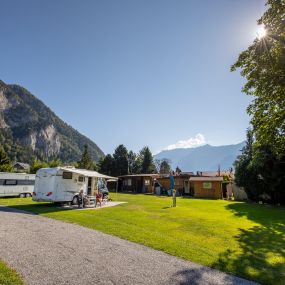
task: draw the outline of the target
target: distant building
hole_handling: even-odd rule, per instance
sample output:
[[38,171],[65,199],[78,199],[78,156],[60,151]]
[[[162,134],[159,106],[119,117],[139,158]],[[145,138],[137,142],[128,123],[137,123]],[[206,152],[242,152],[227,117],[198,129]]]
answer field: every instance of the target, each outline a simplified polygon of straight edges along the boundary
[[[193,190],[189,182],[189,178],[195,175],[194,174],[193,172],[182,172],[178,174],[175,174],[174,177],[174,188],[179,191],[179,194],[186,195],[191,195],[193,194]],[[169,190],[170,188],[170,182],[169,175],[160,175],[156,180],[160,183],[165,190]]]
[[213,177],[197,176],[195,177],[190,177],[189,181],[193,186],[193,196],[199,198],[205,198],[222,199],[223,197],[223,189],[222,187],[223,177]]
[[13,166],[15,172],[29,172],[30,168],[30,165],[26,163],[18,162],[16,162]]
[[155,179],[160,175],[156,174],[136,174],[132,175],[129,175],[119,176],[119,182],[118,191],[122,192],[143,193],[154,193],[154,187]]

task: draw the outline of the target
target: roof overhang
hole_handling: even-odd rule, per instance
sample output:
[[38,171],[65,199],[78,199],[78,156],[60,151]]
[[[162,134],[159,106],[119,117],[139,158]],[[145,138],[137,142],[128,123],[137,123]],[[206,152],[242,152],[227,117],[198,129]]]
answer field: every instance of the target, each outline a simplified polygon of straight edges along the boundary
[[216,181],[221,182],[223,181],[223,177],[190,177],[189,180],[191,181],[195,181],[210,182],[214,182]]
[[83,169],[70,168],[60,167],[60,169],[64,171],[69,172],[75,173],[83,176],[90,177],[103,178],[107,180],[113,180],[117,181],[118,179],[118,178],[101,174],[99,172]]

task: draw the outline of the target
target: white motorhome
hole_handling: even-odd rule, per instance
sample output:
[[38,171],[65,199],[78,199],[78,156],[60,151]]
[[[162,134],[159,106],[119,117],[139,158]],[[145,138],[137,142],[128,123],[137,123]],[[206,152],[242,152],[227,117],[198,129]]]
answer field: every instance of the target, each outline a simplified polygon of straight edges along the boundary
[[113,177],[104,175],[97,172],[83,169],[78,169],[71,167],[58,167],[54,168],[43,168],[38,170],[36,174],[35,187],[33,195],[33,200],[36,201],[63,202],[72,202],[74,205],[77,201],[77,196],[81,189],[85,195],[94,196],[95,191],[99,191],[104,192],[104,189],[107,190],[106,185],[106,181],[109,179],[118,179]]
[[19,173],[7,173],[3,172],[1,173],[0,174],[0,197],[17,196],[22,197],[20,198],[31,197],[34,190],[35,179],[35,175],[33,174]]

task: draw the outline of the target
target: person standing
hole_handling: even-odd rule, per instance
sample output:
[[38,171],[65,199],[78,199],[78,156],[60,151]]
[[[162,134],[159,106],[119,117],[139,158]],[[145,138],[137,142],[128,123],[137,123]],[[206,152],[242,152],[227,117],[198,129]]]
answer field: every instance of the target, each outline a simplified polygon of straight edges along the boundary
[[172,196],[173,203],[173,207],[176,207],[176,190],[174,189],[175,185],[174,173],[175,172],[171,172],[169,177],[170,181],[170,188]]
[[84,198],[83,189],[81,189],[77,197],[78,208],[84,207]]
[[233,191],[233,187],[232,182],[231,180],[227,185],[226,187],[227,189],[227,198],[228,200],[232,200]]

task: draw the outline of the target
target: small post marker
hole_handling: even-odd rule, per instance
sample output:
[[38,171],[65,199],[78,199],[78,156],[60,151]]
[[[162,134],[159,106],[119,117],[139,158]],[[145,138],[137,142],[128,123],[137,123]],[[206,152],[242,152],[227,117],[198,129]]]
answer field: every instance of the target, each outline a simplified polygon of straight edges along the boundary
[[173,189],[173,193],[172,197],[173,201],[173,207],[176,207],[176,191],[177,190]]

